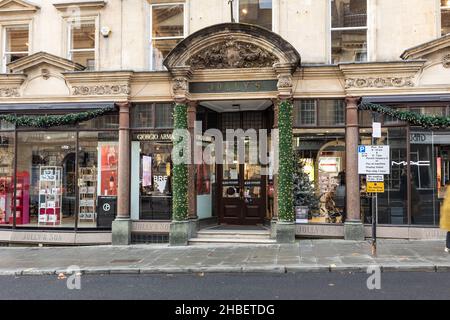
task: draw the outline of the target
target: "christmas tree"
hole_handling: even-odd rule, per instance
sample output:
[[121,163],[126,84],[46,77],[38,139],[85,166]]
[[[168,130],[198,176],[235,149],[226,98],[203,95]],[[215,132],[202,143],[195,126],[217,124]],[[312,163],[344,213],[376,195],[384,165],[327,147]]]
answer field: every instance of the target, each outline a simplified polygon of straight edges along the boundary
[[293,185],[294,206],[305,206],[309,207],[311,213],[311,210],[318,209],[319,205],[319,201],[316,196],[313,183],[310,180],[308,174],[304,172],[305,164],[300,158],[298,154],[296,154],[294,162]]

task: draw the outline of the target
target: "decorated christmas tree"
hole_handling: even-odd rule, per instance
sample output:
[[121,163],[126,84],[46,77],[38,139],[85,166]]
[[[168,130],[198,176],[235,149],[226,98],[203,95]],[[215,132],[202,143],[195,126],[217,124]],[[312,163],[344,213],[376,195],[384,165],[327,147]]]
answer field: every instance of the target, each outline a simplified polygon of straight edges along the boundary
[[308,175],[305,171],[305,164],[300,158],[298,154],[295,154],[294,161],[293,186],[293,190],[294,206],[305,206],[309,207],[309,213],[311,210],[318,209],[319,205],[319,201],[316,196],[313,183],[310,180]]

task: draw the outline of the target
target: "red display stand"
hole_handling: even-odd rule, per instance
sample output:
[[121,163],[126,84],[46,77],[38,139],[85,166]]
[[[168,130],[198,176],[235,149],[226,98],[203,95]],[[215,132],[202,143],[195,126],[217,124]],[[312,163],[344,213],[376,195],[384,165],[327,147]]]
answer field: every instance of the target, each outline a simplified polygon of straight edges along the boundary
[[[24,171],[25,172],[17,172],[16,179],[16,224],[19,225],[30,224],[29,205],[29,192],[30,176],[28,172]],[[11,212],[15,211],[14,210],[14,201],[12,198],[11,203]],[[12,214],[9,218],[9,223],[13,225],[13,217]]]
[[11,180],[13,179],[9,176],[10,177],[0,177],[0,224],[8,224],[9,222],[9,218],[11,214],[12,211],[10,211],[8,206],[10,201],[11,201],[12,195],[12,191],[11,187],[12,185]]

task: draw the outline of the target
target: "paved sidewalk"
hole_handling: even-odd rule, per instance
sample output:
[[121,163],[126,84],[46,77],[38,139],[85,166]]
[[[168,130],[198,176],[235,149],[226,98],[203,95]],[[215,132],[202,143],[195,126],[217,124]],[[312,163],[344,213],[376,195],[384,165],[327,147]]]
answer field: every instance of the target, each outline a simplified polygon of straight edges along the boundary
[[179,247],[170,247],[166,245],[104,246],[88,247],[0,248],[0,275],[36,275],[65,273],[69,266],[78,266],[84,274],[95,273],[99,274],[118,273],[175,273],[218,272],[222,273],[261,272],[281,273],[290,272],[366,272],[368,266],[375,265],[380,266],[383,272],[396,271],[413,271],[450,272],[450,255],[444,252],[444,245],[442,241],[423,241],[381,240],[378,244],[378,257],[371,257],[371,247],[369,242],[352,242],[340,240],[302,240],[292,245],[214,245]]

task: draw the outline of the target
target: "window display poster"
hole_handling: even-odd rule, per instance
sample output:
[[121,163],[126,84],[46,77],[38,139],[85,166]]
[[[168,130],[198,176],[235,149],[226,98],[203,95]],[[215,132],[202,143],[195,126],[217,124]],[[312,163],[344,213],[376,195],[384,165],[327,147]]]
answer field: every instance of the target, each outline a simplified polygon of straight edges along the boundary
[[304,158],[300,159],[304,167],[303,166],[304,174],[305,172],[308,176],[311,183],[312,182],[315,180],[314,171],[314,160],[310,158]]
[[117,168],[118,160],[118,147],[116,143],[112,144],[105,144],[101,146],[101,162],[102,170],[114,170]]
[[152,157],[147,156],[143,156],[142,159],[142,185],[143,187],[147,187],[152,185]]
[[331,173],[336,173],[336,174],[340,172],[340,158],[338,157],[323,157],[319,158],[319,170],[320,172]]
[[102,195],[109,196],[117,196],[117,175],[118,153],[118,148],[117,143],[109,143],[101,145],[100,151],[101,149],[101,171],[100,169],[101,191]]

